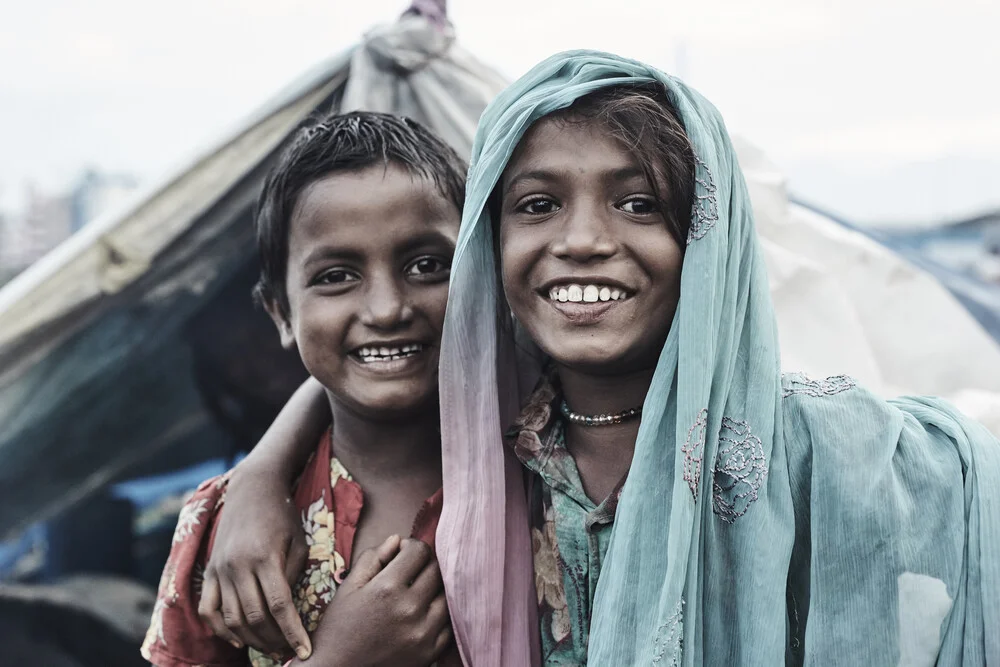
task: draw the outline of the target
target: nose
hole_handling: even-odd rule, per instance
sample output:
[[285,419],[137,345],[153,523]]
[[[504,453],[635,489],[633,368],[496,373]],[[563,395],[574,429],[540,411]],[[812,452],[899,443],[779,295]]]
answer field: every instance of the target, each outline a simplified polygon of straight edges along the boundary
[[561,232],[552,247],[552,252],[558,257],[581,263],[587,263],[597,259],[603,259],[614,255],[617,249],[617,242],[612,232],[613,221],[607,207],[596,201],[579,203],[566,212]]
[[365,295],[365,305],[360,318],[363,324],[373,329],[382,330],[395,330],[412,322],[413,316],[413,309],[407,298],[405,288],[400,282],[387,277],[375,277],[370,282]]

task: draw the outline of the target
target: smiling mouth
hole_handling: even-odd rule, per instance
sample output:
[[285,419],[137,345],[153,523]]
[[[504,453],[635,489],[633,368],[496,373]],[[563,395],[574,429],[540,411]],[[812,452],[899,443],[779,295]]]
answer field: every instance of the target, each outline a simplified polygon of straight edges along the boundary
[[615,286],[596,284],[569,284],[552,286],[549,290],[548,297],[550,301],[563,303],[586,304],[594,304],[615,301],[613,302],[624,301],[632,296],[627,291]]
[[415,357],[425,350],[427,346],[419,343],[410,343],[405,345],[389,346],[363,346],[350,353],[354,358],[364,364],[385,364]]

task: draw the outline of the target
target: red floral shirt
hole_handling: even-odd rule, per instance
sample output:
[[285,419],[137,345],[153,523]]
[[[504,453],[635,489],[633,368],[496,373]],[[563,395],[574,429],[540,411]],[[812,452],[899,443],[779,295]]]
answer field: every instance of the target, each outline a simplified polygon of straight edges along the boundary
[[[205,566],[210,556],[220,515],[224,505],[229,472],[201,484],[182,509],[173,538],[172,549],[162,576],[150,626],[142,647],[142,656],[158,667],[279,667],[293,655],[269,656],[251,649],[237,649],[214,635],[197,614]],[[293,500],[301,515],[309,551],[306,566],[293,591],[293,598],[307,631],[314,632],[344,575],[346,565],[351,562],[353,543],[364,501],[362,489],[333,455],[330,436],[327,431],[296,485]],[[442,494],[440,490],[425,502],[415,518],[412,536],[433,546],[442,503]],[[439,662],[442,667],[462,664],[453,645]]]

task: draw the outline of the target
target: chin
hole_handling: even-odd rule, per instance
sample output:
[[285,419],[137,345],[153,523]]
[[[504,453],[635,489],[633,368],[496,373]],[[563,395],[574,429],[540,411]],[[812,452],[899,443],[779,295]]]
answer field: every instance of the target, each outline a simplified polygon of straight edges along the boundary
[[585,345],[577,346],[562,344],[557,346],[556,350],[548,351],[548,355],[558,364],[582,372],[597,375],[612,374],[620,370],[624,353],[607,346],[595,345],[588,341]]
[[402,391],[387,391],[373,392],[364,396],[358,396],[354,402],[358,412],[367,416],[388,421],[395,421],[413,419],[425,416],[430,412],[438,414],[438,395],[436,388],[431,392],[420,392],[412,390]]

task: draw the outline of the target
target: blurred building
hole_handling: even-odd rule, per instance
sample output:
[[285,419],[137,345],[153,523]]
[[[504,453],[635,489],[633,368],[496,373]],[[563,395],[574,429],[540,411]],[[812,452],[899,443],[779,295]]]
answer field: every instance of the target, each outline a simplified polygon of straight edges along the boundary
[[123,204],[134,192],[138,185],[137,179],[131,175],[107,173],[92,169],[88,169],[84,172],[70,195],[71,230],[75,232],[102,214],[115,209]]
[[51,195],[42,192],[33,185],[27,188],[25,207],[19,215],[12,215],[5,222],[3,229],[3,239],[0,248],[2,255],[2,266],[10,270],[17,271],[28,266],[70,235],[72,230],[72,220],[69,196],[63,195]]
[[111,174],[88,168],[81,176],[69,192],[55,195],[42,191],[34,185],[28,185],[23,211],[0,219],[0,276],[16,273],[30,265],[71,235],[101,215],[122,205],[138,186],[137,179],[127,174]]

